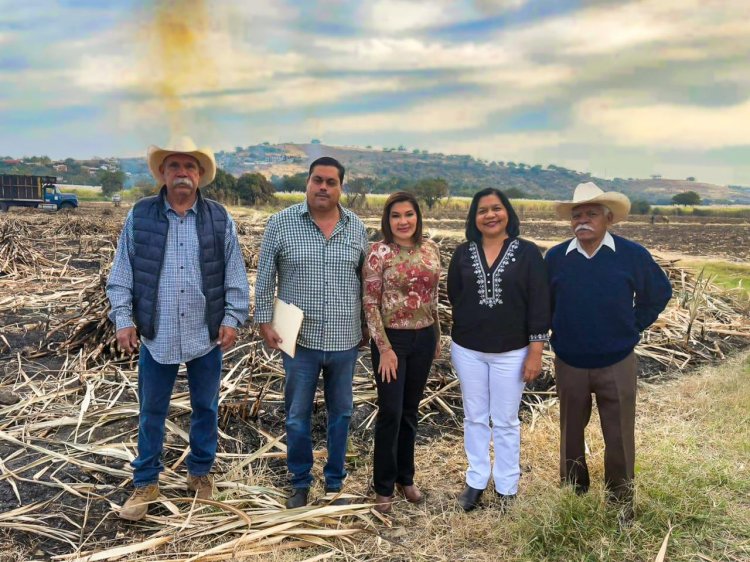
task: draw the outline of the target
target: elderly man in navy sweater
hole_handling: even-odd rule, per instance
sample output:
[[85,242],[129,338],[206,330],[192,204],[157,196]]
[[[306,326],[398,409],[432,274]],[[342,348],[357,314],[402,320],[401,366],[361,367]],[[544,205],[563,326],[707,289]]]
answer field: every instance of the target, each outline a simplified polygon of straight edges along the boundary
[[590,419],[593,393],[596,397],[605,444],[605,484],[610,500],[623,506],[628,519],[632,517],[632,508],[635,449],[634,431],[637,365],[634,349],[640,338],[640,333],[653,323],[672,297],[671,286],[664,272],[641,245],[610,233],[607,227],[626,218],[631,206],[627,196],[614,192],[604,192],[592,182],[577,185],[572,201],[558,204],[556,210],[559,217],[570,221],[575,237],[550,249],[546,255],[552,298],[552,330],[551,345],[556,355],[555,366],[557,389],[560,401],[561,435],[560,468],[562,482],[574,485],[578,494],[588,491],[590,481],[585,456],[584,430]]

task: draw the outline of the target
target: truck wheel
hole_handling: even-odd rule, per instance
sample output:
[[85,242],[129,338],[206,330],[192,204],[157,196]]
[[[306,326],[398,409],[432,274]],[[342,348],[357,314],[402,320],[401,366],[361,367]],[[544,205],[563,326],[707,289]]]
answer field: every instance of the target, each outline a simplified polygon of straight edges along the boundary
[[8,206],[6,203],[2,202],[0,202],[0,212],[5,212],[8,210]]
[[69,211],[74,209],[74,205],[68,202],[64,202],[60,205],[59,210],[65,211]]

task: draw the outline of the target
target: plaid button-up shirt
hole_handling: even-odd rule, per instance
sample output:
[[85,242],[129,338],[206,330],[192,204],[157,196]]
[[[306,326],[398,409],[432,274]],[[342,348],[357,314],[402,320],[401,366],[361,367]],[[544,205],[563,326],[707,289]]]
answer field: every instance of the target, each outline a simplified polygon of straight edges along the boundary
[[[205,318],[206,301],[202,291],[199,242],[196,225],[197,217],[197,202],[182,218],[164,201],[169,224],[165,252],[159,282],[155,323],[156,335],[153,340],[142,338],[143,343],[156,361],[162,364],[178,364],[203,356],[216,346],[216,341],[211,341]],[[132,319],[132,297],[133,283],[132,258],[134,254],[132,209],[124,224],[107,287],[107,293],[112,309],[110,316],[117,330],[134,325]],[[249,284],[233,220],[228,216],[225,234],[225,314],[221,325],[237,328],[247,320],[249,307]]]
[[267,223],[261,248],[255,292],[255,323],[270,323],[273,315],[273,303],[278,281],[278,298],[302,309],[304,317],[297,343],[308,348],[325,351],[340,351],[350,349],[358,344],[362,336],[361,268],[368,245],[366,230],[361,220],[352,212],[339,206],[340,218],[329,239],[325,237],[310,215],[306,201],[292,206],[272,216]]

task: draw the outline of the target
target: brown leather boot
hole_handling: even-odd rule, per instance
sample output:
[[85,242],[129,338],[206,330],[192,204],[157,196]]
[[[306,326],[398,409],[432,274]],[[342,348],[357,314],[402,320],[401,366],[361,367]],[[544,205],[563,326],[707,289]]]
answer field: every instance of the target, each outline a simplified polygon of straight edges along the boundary
[[159,495],[159,488],[158,484],[152,484],[141,487],[137,487],[133,493],[123,506],[118,514],[120,518],[132,521],[139,521],[145,516],[148,510],[148,503],[156,500]]
[[391,512],[393,500],[393,496],[383,496],[376,493],[375,500],[375,505],[374,509],[380,513],[385,514]]
[[399,492],[408,502],[416,504],[420,503],[424,500],[424,496],[416,485],[406,485],[396,484],[396,488]]
[[193,494],[197,494],[198,499],[205,499],[209,500],[212,499],[214,490],[212,477],[209,475],[195,476],[188,473],[187,480],[187,490]]

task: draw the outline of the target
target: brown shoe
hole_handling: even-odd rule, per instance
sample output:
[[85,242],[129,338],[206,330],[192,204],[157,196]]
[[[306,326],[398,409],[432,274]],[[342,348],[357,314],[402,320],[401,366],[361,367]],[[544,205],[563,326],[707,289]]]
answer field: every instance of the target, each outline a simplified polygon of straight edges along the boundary
[[209,475],[195,476],[188,473],[187,480],[187,490],[193,494],[197,494],[198,499],[204,499],[208,500],[212,499],[214,490],[212,477]]
[[159,495],[159,488],[158,484],[152,484],[141,487],[137,487],[132,495],[125,503],[118,514],[120,518],[132,521],[139,521],[145,516],[148,510],[148,503],[156,500]]
[[416,485],[406,485],[396,484],[396,488],[398,491],[408,502],[416,504],[421,503],[424,499],[423,495]]
[[385,496],[376,494],[375,499],[375,505],[374,509],[380,513],[385,514],[391,512],[393,500],[393,496]]

